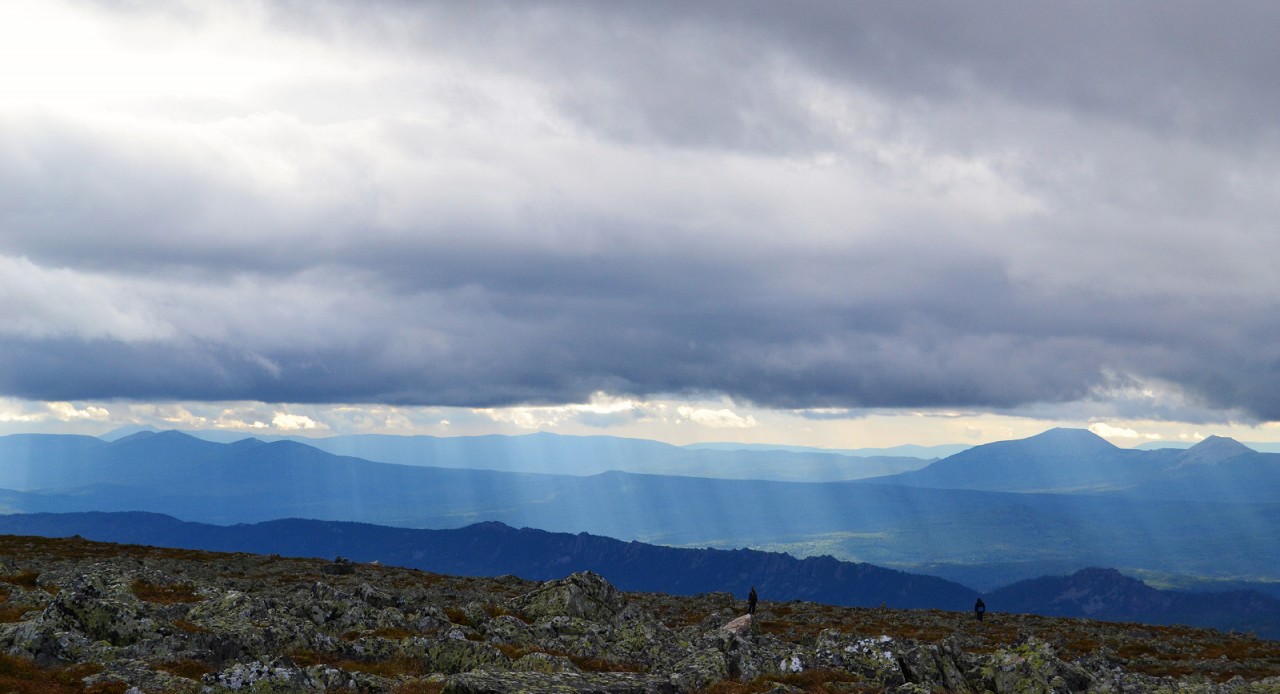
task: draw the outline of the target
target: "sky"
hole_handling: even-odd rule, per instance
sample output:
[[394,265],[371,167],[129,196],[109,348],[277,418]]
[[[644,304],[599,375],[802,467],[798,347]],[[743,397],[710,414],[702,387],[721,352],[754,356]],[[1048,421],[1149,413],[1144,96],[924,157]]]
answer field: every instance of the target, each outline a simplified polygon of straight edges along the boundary
[[99,434],[127,424],[320,435],[369,432],[447,435],[541,431],[645,437],[680,443],[729,440],[840,447],[983,442],[1031,435],[1053,426],[1087,427],[1121,445],[1227,434],[1243,441],[1280,441],[1280,42],[1280,4],[1255,2],[891,3],[803,2],[407,2],[391,0],[230,0],[226,2],[9,0],[0,5],[0,430]]

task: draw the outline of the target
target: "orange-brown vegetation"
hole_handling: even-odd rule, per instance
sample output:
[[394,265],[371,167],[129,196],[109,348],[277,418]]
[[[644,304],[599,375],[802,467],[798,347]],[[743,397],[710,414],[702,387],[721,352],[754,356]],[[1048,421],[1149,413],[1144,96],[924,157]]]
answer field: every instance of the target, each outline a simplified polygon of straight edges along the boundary
[[724,681],[718,682],[705,689],[701,690],[701,694],[758,694],[775,690],[778,684],[783,684],[811,694],[861,693],[871,694],[884,691],[883,687],[870,683],[862,683],[858,677],[848,672],[831,670],[811,670],[805,672],[763,676],[748,682]]
[[23,587],[29,589],[34,589],[38,587],[37,580],[39,576],[39,572],[29,570],[25,570],[14,574],[0,576],[0,582]]
[[199,602],[201,599],[191,586],[181,584],[171,585],[165,585],[155,584],[142,579],[137,579],[132,582],[131,588],[136,597],[141,600],[159,604],[170,604]]
[[[0,691],[17,694],[47,694],[78,693],[86,691],[80,680],[101,670],[95,665],[80,665],[64,668],[45,668],[39,667],[29,660],[0,653]],[[111,690],[107,689],[96,689],[91,691],[106,692]],[[122,687],[120,693],[126,690]]]
[[180,659],[182,660],[169,661],[156,664],[155,669],[164,671],[182,677],[199,681],[203,675],[215,672],[216,668],[209,664],[201,661],[189,659]]

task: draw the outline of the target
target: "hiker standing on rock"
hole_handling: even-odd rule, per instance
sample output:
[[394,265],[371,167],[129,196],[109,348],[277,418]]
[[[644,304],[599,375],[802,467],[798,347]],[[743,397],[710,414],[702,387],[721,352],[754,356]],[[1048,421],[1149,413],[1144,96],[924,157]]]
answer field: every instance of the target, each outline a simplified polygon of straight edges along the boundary
[[754,585],[750,591],[748,597],[748,614],[753,615],[755,611],[758,600],[758,597]]
[[978,621],[982,621],[986,609],[985,604],[980,597],[976,602],[974,608],[975,613]]

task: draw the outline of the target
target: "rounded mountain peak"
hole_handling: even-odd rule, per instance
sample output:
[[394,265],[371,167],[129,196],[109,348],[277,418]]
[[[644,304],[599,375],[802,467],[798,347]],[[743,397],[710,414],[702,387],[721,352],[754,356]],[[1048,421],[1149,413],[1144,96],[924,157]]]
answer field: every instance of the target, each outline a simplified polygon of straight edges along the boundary
[[1257,453],[1252,449],[1229,437],[1209,436],[1177,456],[1181,464],[1216,464],[1235,457]]
[[1086,429],[1058,427],[1047,430],[1041,433],[1021,440],[1028,443],[1045,444],[1060,446],[1070,446],[1076,448],[1080,447],[1106,449],[1115,448],[1115,446],[1100,436]]

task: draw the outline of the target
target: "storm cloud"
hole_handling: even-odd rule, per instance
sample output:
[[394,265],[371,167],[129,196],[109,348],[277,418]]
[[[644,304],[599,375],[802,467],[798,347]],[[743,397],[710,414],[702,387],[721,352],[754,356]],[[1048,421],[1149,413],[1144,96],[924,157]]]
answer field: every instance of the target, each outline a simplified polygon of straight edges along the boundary
[[220,400],[486,407],[587,402],[595,392],[622,395],[721,395],[774,408],[1017,408],[1100,401],[1116,390],[1156,383],[1204,406],[1262,421],[1280,420],[1280,93],[1280,48],[1272,35],[1280,9],[1264,3],[596,3],[245,2],[210,4],[13,2],[0,11],[0,136],[0,395],[31,399]]

